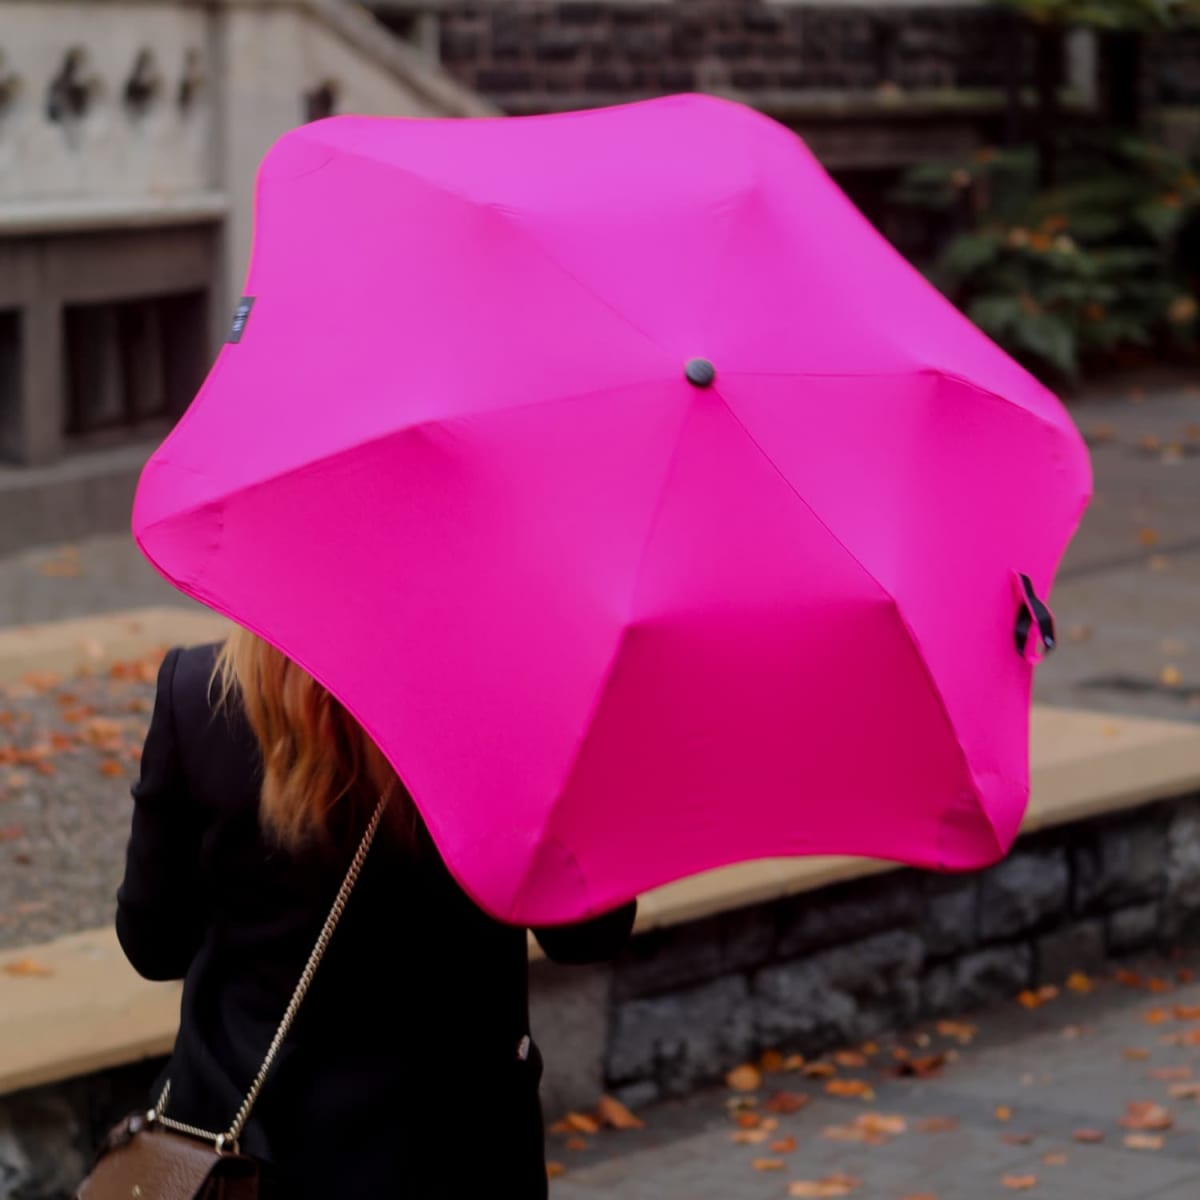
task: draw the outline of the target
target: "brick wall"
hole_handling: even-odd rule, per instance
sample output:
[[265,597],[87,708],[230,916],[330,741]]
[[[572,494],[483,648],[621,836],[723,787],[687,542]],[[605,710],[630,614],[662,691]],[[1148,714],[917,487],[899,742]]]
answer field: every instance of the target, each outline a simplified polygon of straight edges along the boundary
[[[728,86],[748,93],[814,90],[872,90],[890,84],[906,90],[933,87],[994,88],[1003,84],[1008,56],[999,52],[1008,18],[994,11],[961,6],[900,8],[778,7],[755,0],[692,0],[631,5],[597,0],[535,0],[506,4],[454,1],[440,5],[441,51],[444,65],[464,82],[500,103],[527,110],[540,95],[551,107],[555,96],[629,96]],[[1019,68],[1024,71],[1028,60],[1022,48]]]

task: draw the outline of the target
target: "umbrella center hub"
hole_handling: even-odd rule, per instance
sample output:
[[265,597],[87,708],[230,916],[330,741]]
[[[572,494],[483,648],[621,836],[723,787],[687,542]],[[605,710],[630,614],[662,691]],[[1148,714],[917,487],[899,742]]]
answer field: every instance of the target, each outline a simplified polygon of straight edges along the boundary
[[686,363],[684,373],[688,382],[699,388],[706,388],[711,386],[716,376],[716,368],[712,362],[703,358],[693,358]]

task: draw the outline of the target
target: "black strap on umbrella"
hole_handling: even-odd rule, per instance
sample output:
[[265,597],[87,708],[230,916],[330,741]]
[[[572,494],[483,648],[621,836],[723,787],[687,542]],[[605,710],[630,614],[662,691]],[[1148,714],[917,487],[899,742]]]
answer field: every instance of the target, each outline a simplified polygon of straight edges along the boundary
[[1022,601],[1017,617],[1015,631],[1015,640],[1018,653],[1024,657],[1027,652],[1030,634],[1032,633],[1035,623],[1042,643],[1047,653],[1053,651],[1056,645],[1056,636],[1054,618],[1048,607],[1037,595],[1031,580],[1027,575],[1021,574],[1019,578],[1022,591]]

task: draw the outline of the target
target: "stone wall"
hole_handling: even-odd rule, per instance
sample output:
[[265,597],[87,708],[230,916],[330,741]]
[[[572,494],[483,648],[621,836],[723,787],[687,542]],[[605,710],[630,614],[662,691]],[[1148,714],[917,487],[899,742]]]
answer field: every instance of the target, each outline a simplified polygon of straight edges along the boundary
[[[1064,979],[1073,969],[1094,970],[1121,956],[1194,940],[1200,913],[1200,798],[1190,798],[1026,837],[1006,861],[984,874],[950,878],[900,870],[638,936],[616,965],[582,970],[537,963],[532,974],[534,1027],[547,1062],[546,1109],[551,1113],[592,1104],[602,1087],[639,1107],[718,1080],[730,1067],[769,1047],[812,1055],[926,1018],[965,1013],[984,1004],[1009,1002],[1023,988]],[[0,1099],[0,1197],[4,1200],[67,1200],[102,1133],[122,1114],[144,1103],[160,1063],[144,1063]]]
[[1092,970],[1111,958],[1187,939],[1200,913],[1200,801],[1194,798],[1024,839],[1009,859],[986,873],[943,878],[903,870],[641,936],[614,970],[605,1083],[638,1105],[719,1079],[730,1066],[769,1047],[812,1054],[931,1017],[1009,1000],[1026,987],[1063,980],[1074,969]]
[[[1008,67],[997,46],[1008,19],[995,11],[960,4],[899,6],[778,5],[758,0],[667,0],[636,4],[574,0],[535,0],[517,5],[454,0],[438,5],[441,61],[460,79],[506,107],[525,110],[564,94],[621,96],[722,87],[749,93],[803,90],[871,90],[886,86],[910,89],[945,87],[972,89],[1001,87]],[[1023,54],[1019,70],[1026,71],[1028,58]]]

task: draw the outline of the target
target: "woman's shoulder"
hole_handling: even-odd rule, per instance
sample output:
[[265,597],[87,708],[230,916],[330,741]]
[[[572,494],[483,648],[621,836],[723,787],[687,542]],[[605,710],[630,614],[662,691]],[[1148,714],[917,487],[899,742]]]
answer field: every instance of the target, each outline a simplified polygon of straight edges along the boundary
[[173,647],[166,654],[160,672],[158,684],[158,703],[167,705],[174,717],[176,725],[186,727],[197,722],[207,722],[212,715],[216,706],[218,691],[213,679],[220,647],[216,642],[198,645]]

